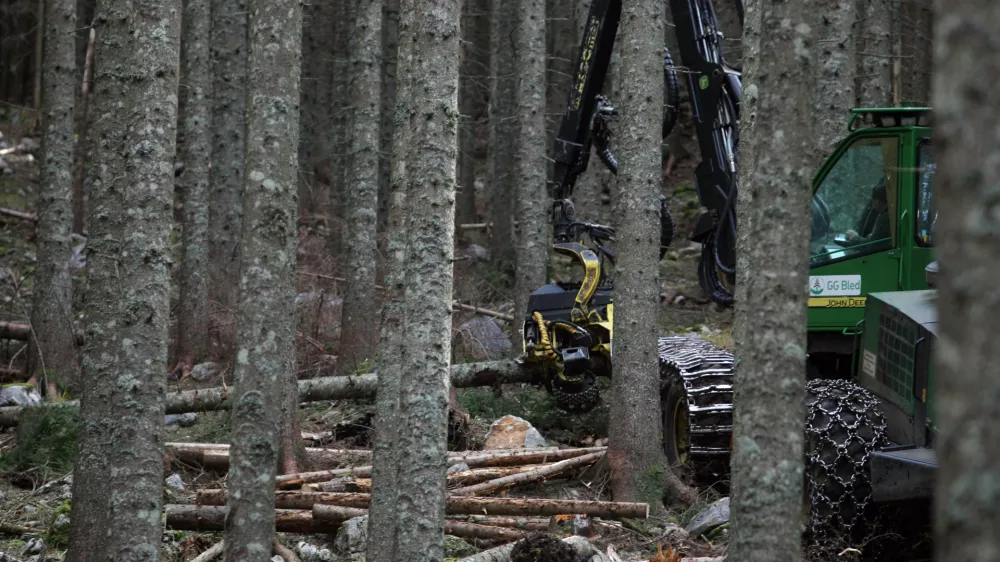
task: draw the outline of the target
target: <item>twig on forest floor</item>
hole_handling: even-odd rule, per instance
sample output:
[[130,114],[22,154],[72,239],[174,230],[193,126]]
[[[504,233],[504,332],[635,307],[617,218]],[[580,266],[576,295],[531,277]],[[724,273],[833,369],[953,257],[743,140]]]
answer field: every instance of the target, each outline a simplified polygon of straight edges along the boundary
[[0,215],[3,215],[28,221],[33,222],[37,222],[38,218],[35,214],[11,209],[4,208],[0,208]]
[[301,562],[298,557],[293,551],[281,544],[276,537],[273,542],[274,553],[283,558],[287,562]]
[[47,532],[43,529],[39,529],[23,526],[6,523],[0,523],[0,533],[21,535],[22,534],[30,534],[43,535]]
[[224,541],[220,541],[190,561],[191,562],[208,562],[216,558],[221,555],[224,549]]

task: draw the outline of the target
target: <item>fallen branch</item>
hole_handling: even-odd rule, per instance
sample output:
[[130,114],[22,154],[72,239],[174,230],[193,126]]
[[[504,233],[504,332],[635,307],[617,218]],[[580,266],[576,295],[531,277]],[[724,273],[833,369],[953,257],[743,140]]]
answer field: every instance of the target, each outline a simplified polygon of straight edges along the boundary
[[546,531],[549,527],[549,518],[528,517],[469,515],[449,515],[449,519],[490,526],[514,528],[524,531]]
[[527,532],[508,528],[488,526],[465,522],[450,520],[445,520],[444,527],[445,534],[466,538],[474,538],[490,540],[495,540],[516,541],[524,536]]
[[[534,381],[534,374],[513,359],[454,365],[450,367],[451,387],[456,388],[490,386],[507,383],[522,383]],[[377,373],[359,375],[323,377],[299,381],[299,401],[306,402],[330,400],[374,398],[378,382]],[[172,414],[229,409],[229,388],[225,387],[211,388],[170,393],[166,394],[166,414]],[[0,322],[0,339],[27,339],[28,335],[13,337],[22,330],[29,334],[28,325]],[[0,407],[0,427],[17,425],[22,407]],[[58,404],[78,407],[78,401],[69,401]],[[45,401],[42,407],[53,404]],[[83,335],[77,335],[81,342]]]
[[0,208],[0,215],[8,216],[32,222],[37,222],[38,218],[35,214],[27,212],[20,211],[4,208]]
[[465,470],[453,473],[447,476],[448,485],[467,486],[536,470],[546,467],[553,466],[550,464],[543,464],[539,465],[531,465],[508,467],[491,467]]
[[[200,532],[223,531],[225,527],[226,506],[204,506],[172,504],[165,506],[166,518],[166,529],[173,530],[196,531]],[[311,534],[335,534],[341,522],[333,520],[318,521],[313,518],[310,511],[297,510],[277,509],[275,521],[277,532]]]
[[208,562],[218,557],[224,551],[224,541],[220,541],[207,550],[189,562]]
[[[29,325],[24,323],[8,322],[0,322],[0,339],[6,339],[28,341],[31,337],[32,332]],[[78,330],[75,335],[77,345],[82,345],[84,340],[84,334],[82,330]]]
[[460,302],[461,301],[454,301],[453,308],[467,311],[492,317],[510,322],[514,321],[513,315],[478,307]]
[[300,562],[299,557],[292,551],[279,542],[278,538],[273,538],[273,553],[279,556],[285,560],[285,562]]
[[[510,498],[486,498],[449,496],[446,501],[446,513],[453,514],[514,515],[547,516],[566,514],[579,514],[608,519],[628,518],[633,519],[644,519],[648,517],[649,509],[648,504],[620,502]],[[312,492],[276,492],[276,506],[292,509],[308,509],[313,506],[321,508],[327,505],[347,505],[351,507],[367,507],[370,498],[369,494]],[[314,516],[319,518],[318,513],[323,511],[314,509]]]
[[604,456],[606,452],[601,451],[554,463],[549,466],[518,474],[513,474],[481,483],[452,490],[450,493],[455,496],[472,495],[480,493],[493,492],[499,489],[516,485],[536,482],[570,469],[590,464]]

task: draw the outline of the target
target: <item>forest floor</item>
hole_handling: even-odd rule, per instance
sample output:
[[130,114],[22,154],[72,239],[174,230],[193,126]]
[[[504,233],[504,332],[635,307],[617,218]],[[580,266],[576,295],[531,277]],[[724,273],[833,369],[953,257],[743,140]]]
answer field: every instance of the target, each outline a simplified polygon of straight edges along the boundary
[[[75,417],[68,413],[65,419],[46,420],[32,429],[0,430],[0,551],[21,560],[61,560],[67,539],[71,461],[75,438]],[[693,186],[693,158],[682,159],[663,185],[676,223],[674,242],[661,267],[660,334],[665,335],[695,333],[723,347],[731,348],[732,310],[722,310],[708,301],[698,285],[696,270],[699,248],[685,240],[700,210]],[[311,223],[302,227],[299,251],[299,378],[328,373],[336,360],[342,290],[339,265],[330,256],[329,229]],[[458,390],[458,404],[470,414],[472,448],[481,448],[492,421],[510,414],[529,421],[552,445],[575,447],[607,443],[608,413],[606,403],[581,416],[560,411],[551,396],[536,387],[507,384],[502,392],[480,388]],[[602,527],[599,545],[612,544],[625,561],[655,557],[658,547],[671,547],[684,556],[719,556],[724,546],[703,540],[692,540],[678,531],[720,494],[707,488],[696,506],[633,526]],[[34,260],[33,222],[0,215],[0,321],[27,322]],[[305,404],[301,412],[303,433],[326,436],[309,446],[364,448],[370,446],[371,401],[336,401]],[[3,155],[10,173],[0,170],[0,207],[31,212],[37,196],[37,141],[21,135],[23,128],[0,125],[6,147],[20,147]],[[474,305],[511,314],[513,305],[503,276],[488,260],[468,259],[456,263],[456,295],[474,296]],[[497,342],[476,341],[468,336],[469,322],[477,319],[477,313],[456,311],[453,318],[456,363],[500,357],[504,345],[519,346],[519,341],[502,341],[509,326],[499,320],[485,333],[496,334]],[[610,499],[606,479],[600,472],[588,471],[576,478],[516,488],[511,496],[574,499]],[[165,486],[165,503],[193,503],[196,490],[221,487],[225,474],[177,464],[165,468],[172,481]],[[228,442],[227,414],[208,412],[168,425],[167,442]],[[163,559],[170,562],[188,560],[221,539],[221,533],[168,532],[163,535]],[[233,383],[228,351],[217,346],[208,358],[217,364],[201,382],[188,376],[169,383],[169,391]],[[0,362],[15,367],[23,363],[23,342],[0,341]],[[215,307],[212,333],[215,338],[234,329],[233,312]],[[449,556],[459,557],[490,545],[472,540],[449,542]],[[302,541],[331,550],[332,537],[287,535],[284,543],[294,548]],[[37,439],[29,456],[17,447],[19,434],[24,439]],[[455,248],[459,256],[477,256],[466,244]],[[74,267],[78,289],[86,267]],[[561,523],[563,533],[572,534],[572,523]],[[556,265],[553,275],[564,274]]]

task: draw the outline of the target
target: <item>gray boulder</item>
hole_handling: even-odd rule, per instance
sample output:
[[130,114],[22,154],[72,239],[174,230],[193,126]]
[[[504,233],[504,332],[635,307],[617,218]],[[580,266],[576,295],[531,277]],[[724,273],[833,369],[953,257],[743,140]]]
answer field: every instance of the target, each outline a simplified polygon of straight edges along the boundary
[[693,537],[697,537],[706,533],[724,524],[728,523],[730,515],[729,497],[725,497],[712,504],[708,508],[692,519],[686,528],[687,532]]
[[197,421],[197,414],[192,412],[180,414],[169,414],[165,416],[165,424],[168,426],[175,426],[188,427],[194,425]]
[[206,362],[195,365],[191,370],[189,374],[194,380],[201,382],[205,382],[213,379],[219,375],[222,371],[222,365],[212,362]]
[[39,404],[41,401],[41,397],[33,387],[21,385],[12,385],[0,389],[0,406],[30,406]]
[[459,353],[469,356],[477,360],[499,359],[507,355],[512,346],[511,340],[492,317],[478,315],[462,323],[458,328],[458,341]]
[[166,485],[176,490],[184,491],[186,487],[180,475],[175,473],[168,477],[165,482]]
[[335,538],[334,547],[337,553],[349,559],[355,559],[359,556],[363,556],[366,547],[367,537],[367,529],[368,515],[357,517],[348,520],[342,524]]

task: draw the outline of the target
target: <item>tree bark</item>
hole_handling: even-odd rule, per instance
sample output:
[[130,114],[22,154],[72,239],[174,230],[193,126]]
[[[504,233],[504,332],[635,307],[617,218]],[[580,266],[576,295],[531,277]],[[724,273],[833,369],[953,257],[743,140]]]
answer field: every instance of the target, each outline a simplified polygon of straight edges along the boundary
[[517,19],[515,32],[516,48],[517,86],[515,98],[518,116],[518,129],[515,146],[516,180],[517,184],[516,205],[517,226],[515,230],[516,252],[515,287],[515,311],[526,311],[529,294],[546,283],[548,248],[550,236],[549,222],[550,208],[548,204],[546,133],[545,121],[546,101],[546,45],[545,36],[546,12],[545,0],[518,0],[516,8]]
[[122,280],[118,266],[125,218],[121,211],[121,179],[125,174],[125,162],[118,157],[127,147],[125,130],[120,124],[120,114],[116,104],[130,93],[131,83],[115,76],[115,66],[127,66],[130,54],[128,8],[118,1],[103,0],[93,24],[102,37],[95,47],[95,58],[101,62],[95,73],[94,119],[92,125],[93,151],[92,174],[89,189],[88,223],[89,235],[87,244],[88,282],[85,295],[86,338],[82,356],[81,399],[81,422],[72,490],[76,511],[71,521],[69,550],[66,559],[70,562],[87,562],[103,558],[108,522],[108,459],[111,452],[111,432],[115,421],[108,411],[114,390],[115,355],[121,344],[118,320],[119,284]]
[[804,3],[762,0],[761,34],[756,75],[756,121],[768,124],[770,135],[751,138],[762,144],[753,148],[753,178],[742,188],[751,192],[750,238],[754,243],[750,257],[755,279],[768,281],[751,284],[744,301],[746,318],[745,345],[738,371],[739,396],[734,414],[737,434],[733,454],[732,537],[729,556],[740,561],[797,561],[801,559],[801,518],[803,485],[804,384],[806,365],[806,304],[809,270],[808,255],[812,168],[815,139],[813,132],[815,57],[816,10]]
[[377,346],[378,327],[376,309],[377,199],[378,195],[381,58],[381,30],[382,2],[377,0],[363,0],[356,5],[358,17],[355,27],[351,34],[351,71],[350,97],[353,113],[353,130],[350,140],[351,156],[347,194],[348,206],[347,212],[348,252],[345,274],[347,278],[346,290],[342,310],[342,329],[339,347],[338,366],[343,373],[355,370],[359,363],[372,359]]
[[995,398],[1000,390],[1000,364],[995,339],[988,337],[1000,318],[1000,298],[991,288],[1000,254],[1000,223],[993,208],[999,170],[994,162],[998,147],[996,107],[1000,100],[997,90],[988,87],[1000,73],[1000,63],[992,54],[1000,44],[992,25],[1000,15],[1000,4],[986,0],[964,0],[960,2],[936,3],[934,41],[935,45],[933,93],[935,117],[935,147],[939,169],[935,196],[941,225],[935,241],[940,268],[938,299],[940,334],[935,350],[935,423],[940,429],[936,445],[940,467],[935,495],[935,559],[963,562],[998,557],[998,505],[989,499],[1000,472],[1000,455],[995,445],[1000,439],[1000,413]]
[[381,327],[378,351],[378,368],[382,373],[376,395],[375,433],[372,471],[373,491],[366,546],[366,559],[370,562],[394,562],[397,558],[396,506],[398,490],[398,452],[401,399],[400,395],[404,334],[406,277],[405,273],[407,234],[404,223],[409,187],[406,181],[414,113],[410,102],[413,19],[415,15],[412,4],[390,0],[397,8],[398,16],[395,42],[397,46],[395,70],[395,105],[391,159],[391,175],[387,210],[385,294],[381,312]]
[[[380,121],[380,160],[378,210],[378,227],[379,249],[384,252],[388,230],[390,198],[390,186],[392,174],[395,131],[395,112],[397,96],[397,62],[400,10],[399,0],[384,0],[383,5],[382,40],[382,77]],[[380,272],[380,279],[385,276],[387,265],[381,264],[383,268]]]
[[[475,191],[476,167],[476,126],[486,108],[480,86],[488,64],[488,47],[484,49],[478,40],[482,38],[482,22],[488,23],[489,6],[482,0],[467,0],[462,3],[461,30],[462,37],[461,46],[459,101],[460,121],[458,163],[458,183],[455,219],[457,229],[462,224],[475,222],[477,218]],[[463,231],[457,231],[461,239],[468,240],[469,236]]]
[[84,60],[84,69],[80,101],[81,108],[78,113],[79,129],[78,138],[74,152],[74,172],[72,192],[73,202],[73,232],[82,236],[85,230],[86,204],[86,196],[84,184],[87,155],[90,148],[90,105],[92,85],[94,51],[96,40],[96,29],[91,27]]
[[656,512],[663,506],[664,477],[671,475],[660,442],[659,361],[657,351],[657,313],[659,309],[659,199],[661,180],[661,120],[663,101],[662,56],[663,19],[661,3],[645,0],[623,5],[620,28],[622,113],[618,199],[615,213],[617,248],[615,299],[615,372],[612,378],[608,462],[611,469],[611,489],[615,500],[648,502]]
[[246,168],[243,203],[244,231],[242,239],[238,343],[232,423],[232,459],[227,483],[235,493],[230,497],[226,522],[226,561],[269,561],[274,534],[273,487],[279,456],[289,461],[287,446],[279,448],[279,440],[286,443],[300,434],[297,425],[297,398],[294,388],[295,298],[297,158],[301,40],[301,4],[295,0],[250,0],[246,148]]
[[[243,191],[245,146],[246,140],[244,117],[247,95],[247,0],[213,0],[211,7],[210,39],[212,62],[212,117],[211,166],[209,174],[209,191],[211,203],[209,210],[209,227],[210,297],[225,311],[218,323],[223,326],[230,321],[235,322],[238,294],[238,281],[240,273],[239,246],[243,221],[242,195]],[[225,355],[234,352],[236,345],[236,331],[220,327],[213,341],[219,346],[217,351]]]
[[[754,275],[752,221],[754,175],[756,167],[759,136],[757,123],[760,88],[760,55],[762,0],[747,0],[745,4],[744,27],[742,42],[742,90],[739,138],[739,168],[737,200],[737,217],[736,278],[733,329],[733,338],[737,361],[734,371],[734,404],[742,402],[740,395],[744,379],[743,374],[747,364],[742,359],[750,350],[746,347],[749,315],[748,300],[753,290]],[[740,457],[732,456],[730,460],[730,470],[736,472]],[[734,441],[741,436],[742,425],[733,427],[732,437]],[[732,486],[738,486],[743,483],[737,480]]]
[[451,313],[453,294],[454,212],[456,179],[458,109],[459,9],[458,0],[402,0],[414,13],[412,33],[406,39],[413,42],[409,67],[413,80],[407,91],[408,104],[416,115],[411,130],[413,147],[406,165],[407,196],[406,217],[407,244],[405,297],[406,311],[401,331],[404,335],[398,444],[397,559],[419,561],[439,560],[444,556],[443,532],[449,397],[449,368],[451,353]]
[[[162,536],[161,514],[163,498],[163,429],[170,312],[170,249],[177,112],[181,1],[148,0],[127,2],[116,0],[102,4],[100,12],[125,19],[124,64],[115,64],[115,58],[98,57],[101,67],[109,70],[103,79],[122,82],[121,97],[112,98],[113,125],[125,129],[118,155],[124,156],[124,174],[115,178],[111,187],[121,197],[118,212],[122,213],[121,248],[115,267],[120,277],[114,287],[115,319],[122,337],[111,368],[114,394],[106,413],[111,421],[110,446],[106,459],[116,459],[103,485],[108,497],[107,535],[103,549],[108,558],[127,562],[156,560]],[[122,116],[134,116],[123,124]],[[106,42],[118,38],[113,34]]]
[[815,113],[813,119],[816,123],[816,150],[813,163],[817,167],[846,133],[845,121],[855,100],[854,92],[856,67],[854,56],[855,51],[854,28],[856,20],[856,0],[825,0],[823,5],[809,7],[824,13],[815,32],[818,41],[816,75]]
[[891,104],[891,75],[891,39],[890,35],[891,13],[887,0],[862,0],[863,12],[859,42],[858,69],[858,77],[856,89],[858,93],[858,105],[862,107],[883,107]]
[[36,229],[37,257],[30,320],[34,338],[30,339],[28,372],[34,377],[42,374],[48,385],[49,401],[58,397],[57,385],[65,386],[76,380],[78,368],[76,353],[73,304],[73,287],[69,269],[71,253],[72,209],[72,173],[74,144],[75,56],[76,5],[74,0],[45,0],[44,5],[44,68],[35,70],[43,76],[41,105],[42,127],[42,151],[39,178],[38,224]]
[[515,256],[510,252],[513,240],[513,219],[514,207],[512,203],[514,192],[512,171],[514,164],[513,153],[515,148],[512,142],[515,105],[515,94],[516,78],[515,57],[511,37],[514,30],[516,11],[516,0],[493,0],[491,6],[490,72],[491,80],[491,92],[489,106],[489,143],[487,197],[487,222],[492,223],[490,238],[490,257],[497,264],[512,262]]
[[183,254],[180,277],[176,360],[184,372],[188,371],[205,352],[208,342],[209,311],[208,304],[208,232],[209,210],[208,188],[211,163],[212,127],[211,116],[212,73],[210,39],[210,0],[185,0],[184,5],[181,50],[180,120],[178,134],[179,156],[185,168],[177,184],[183,206]]

